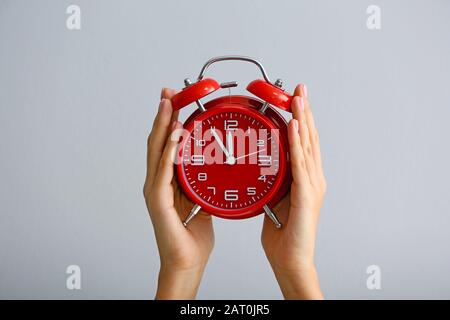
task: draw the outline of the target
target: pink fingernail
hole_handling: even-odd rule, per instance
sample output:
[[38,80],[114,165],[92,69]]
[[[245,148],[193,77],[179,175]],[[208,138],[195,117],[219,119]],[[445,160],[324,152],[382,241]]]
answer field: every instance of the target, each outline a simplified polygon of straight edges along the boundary
[[308,96],[307,89],[306,85],[302,84],[301,89],[302,93],[302,97],[307,98]]
[[168,99],[163,98],[160,102],[159,107],[159,111],[161,111],[165,103],[165,101]]

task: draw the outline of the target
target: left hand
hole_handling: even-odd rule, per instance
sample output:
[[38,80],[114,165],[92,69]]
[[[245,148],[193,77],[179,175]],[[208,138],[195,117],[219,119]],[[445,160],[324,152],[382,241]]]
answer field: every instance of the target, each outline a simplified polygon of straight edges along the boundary
[[148,140],[147,163],[147,174],[144,187],[144,195],[153,225],[158,247],[161,264],[156,299],[191,299],[195,298],[205,267],[214,244],[214,235],[211,216],[201,211],[197,215],[186,228],[182,223],[183,219],[187,216],[194,204],[186,198],[176,182],[174,176],[174,155],[177,149],[178,141],[172,141],[171,136],[173,130],[182,128],[182,124],[177,121],[178,112],[173,112],[170,99],[175,94],[175,90],[163,89],[159,109]]
[[262,241],[263,247],[285,297],[295,299],[305,298],[320,299],[322,296],[314,263],[314,254],[316,233],[320,211],[326,188],[326,183],[322,167],[318,133],[315,126],[309,102],[304,85],[298,85],[295,91],[292,106],[293,118],[288,125],[288,137],[290,148],[291,165],[293,180],[289,194],[273,209],[283,226],[281,229],[276,229],[272,221],[266,215],[262,232]]

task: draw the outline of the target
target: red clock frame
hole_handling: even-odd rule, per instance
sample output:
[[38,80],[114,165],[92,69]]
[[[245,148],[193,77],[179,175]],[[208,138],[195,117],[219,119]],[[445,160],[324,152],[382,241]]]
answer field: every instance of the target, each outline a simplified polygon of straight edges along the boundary
[[268,192],[261,199],[250,205],[242,208],[225,209],[220,207],[215,206],[206,201],[193,190],[186,177],[185,172],[183,158],[183,153],[186,143],[190,143],[189,139],[184,139],[179,147],[177,155],[176,170],[176,174],[178,183],[188,198],[195,203],[201,206],[202,210],[216,216],[229,219],[242,219],[252,217],[263,213],[263,206],[267,205],[271,207],[275,206],[286,194],[292,181],[290,169],[287,136],[287,125],[285,119],[277,111],[272,108],[267,108],[263,115],[259,110],[265,103],[257,99],[245,96],[224,96],[207,102],[204,106],[206,111],[202,112],[198,109],[185,121],[184,128],[191,134],[194,129],[194,122],[205,120],[219,113],[230,112],[241,114],[245,114],[257,120],[267,128],[274,129],[278,129],[279,165],[277,175],[273,184]]

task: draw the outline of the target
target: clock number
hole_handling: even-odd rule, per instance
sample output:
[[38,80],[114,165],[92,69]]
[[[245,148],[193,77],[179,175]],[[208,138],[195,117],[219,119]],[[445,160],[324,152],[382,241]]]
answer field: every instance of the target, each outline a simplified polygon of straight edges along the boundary
[[263,167],[267,167],[271,166],[272,162],[272,157],[268,155],[258,155],[258,165]]
[[224,195],[225,200],[228,201],[237,201],[238,199],[238,190],[233,190],[229,189],[231,190],[225,190]]
[[216,193],[216,188],[214,187],[207,187],[207,190],[211,190],[214,196]]
[[197,166],[204,165],[204,156],[202,155],[192,155],[191,158],[191,163],[193,166]]
[[224,126],[225,130],[236,130],[238,126],[238,121],[236,120],[224,120]]
[[257,141],[257,145],[258,147],[262,147],[265,146],[265,141],[261,139],[258,139]]
[[262,175],[258,177],[258,180],[266,182],[266,175]]
[[198,173],[198,180],[201,181],[206,181],[207,179],[207,173]]
[[256,195],[256,188],[254,187],[248,187],[247,190],[247,194],[248,196],[252,196]]
[[195,139],[195,145],[197,146],[201,146],[199,147],[204,146],[206,145],[206,141],[202,139]]

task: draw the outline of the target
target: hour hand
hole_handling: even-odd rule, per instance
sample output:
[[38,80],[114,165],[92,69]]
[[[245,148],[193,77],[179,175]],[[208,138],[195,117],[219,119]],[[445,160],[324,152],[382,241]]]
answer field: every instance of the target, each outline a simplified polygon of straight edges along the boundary
[[222,141],[216,131],[215,128],[210,128],[210,130],[212,134],[217,142],[219,146],[222,150],[228,159],[230,157],[229,153],[227,149],[224,145]]

